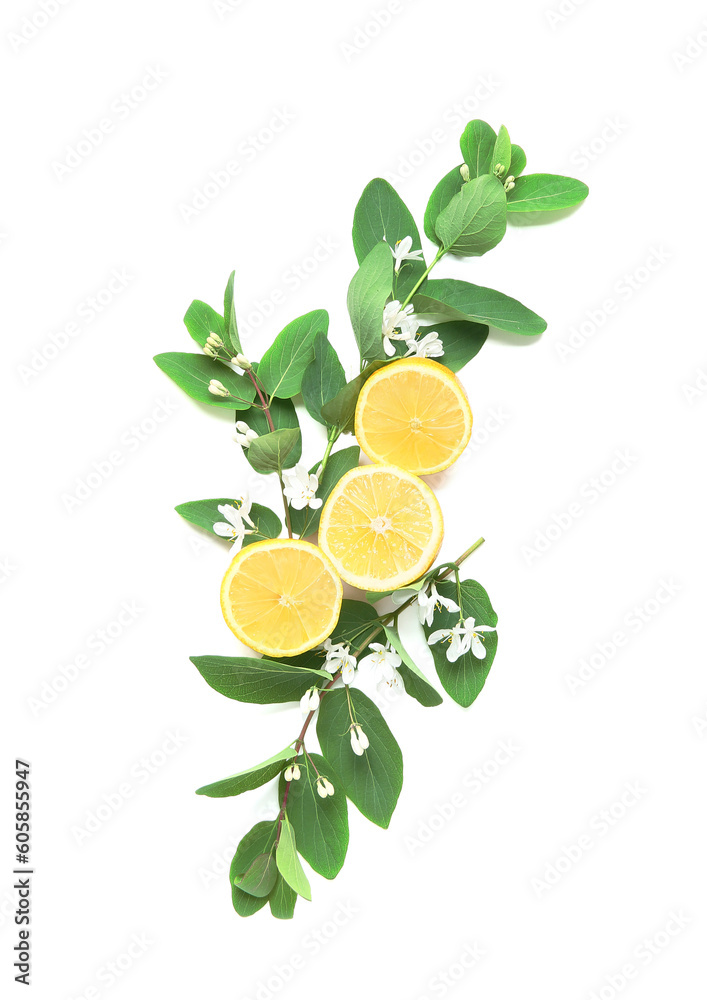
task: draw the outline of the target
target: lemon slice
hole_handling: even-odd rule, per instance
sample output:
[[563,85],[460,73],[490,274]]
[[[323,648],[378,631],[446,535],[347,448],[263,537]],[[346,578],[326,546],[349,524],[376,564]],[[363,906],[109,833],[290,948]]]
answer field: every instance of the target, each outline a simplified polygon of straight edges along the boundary
[[365,382],[358,399],[355,417],[355,433],[362,450],[372,461],[392,463],[419,475],[432,474],[447,468],[460,456],[470,439],[472,426],[472,413],[463,387],[454,374],[438,362],[422,358],[410,358],[395,362],[377,371]]
[[224,577],[221,589],[221,607],[226,622],[234,634],[250,648],[266,655],[278,657],[293,656],[319,645],[332,631],[337,622],[341,606],[343,590],[341,581],[327,556],[313,544],[302,540],[277,539],[256,542],[240,550],[233,560]]
[[417,477],[394,465],[375,464],[358,467],[345,474],[334,488],[323,509],[319,530],[319,543],[344,581],[358,588],[371,591],[382,591],[396,589],[414,581],[430,567],[439,549],[443,535],[443,519],[439,504],[431,489]]

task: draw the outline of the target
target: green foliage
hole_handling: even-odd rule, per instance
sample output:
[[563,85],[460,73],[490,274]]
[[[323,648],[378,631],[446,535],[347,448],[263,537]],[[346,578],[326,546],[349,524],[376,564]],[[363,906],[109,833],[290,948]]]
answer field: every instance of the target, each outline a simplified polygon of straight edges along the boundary
[[[154,360],[158,367],[192,398],[200,402],[223,408],[237,410],[248,409],[255,398],[255,387],[249,378],[236,373],[228,366],[203,354],[196,355],[187,353],[171,352],[155,356]],[[217,380],[230,392],[231,396],[221,396],[211,393],[208,387],[211,380]]]
[[491,173],[495,164],[494,157],[494,151],[497,139],[496,134],[491,126],[482,120],[474,120],[468,123],[460,139],[460,148],[465,162],[469,168],[471,180]]
[[291,919],[294,915],[295,906],[298,897],[297,894],[288,884],[278,872],[276,884],[269,897],[269,903],[272,916],[281,919]]
[[259,822],[244,836],[239,844],[230,866],[229,880],[231,885],[233,907],[240,916],[250,916],[262,908],[267,901],[267,897],[258,897],[244,891],[237,885],[258,856],[262,854],[269,854],[274,846],[276,831],[276,824],[271,821]]
[[512,147],[508,130],[502,125],[497,136],[494,147],[492,157],[492,171],[495,171],[499,163],[503,169],[501,175],[502,178],[508,174],[512,157]]
[[382,336],[382,319],[384,307],[392,289],[393,277],[393,259],[389,246],[382,242],[375,245],[361,264],[349,286],[347,301],[348,310],[361,359],[367,361],[385,358]]
[[437,185],[433,191],[428,202],[424,217],[424,231],[428,238],[441,247],[441,241],[435,229],[437,219],[439,215],[447,206],[454,196],[460,192],[464,183],[459,166],[449,172]]
[[319,333],[314,340],[314,359],[305,370],[302,380],[301,390],[304,403],[310,416],[322,425],[326,423],[321,411],[323,406],[331,400],[342,390],[346,383],[346,377],[336,352],[325,333]]
[[307,689],[323,680],[330,681],[330,675],[323,671],[291,665],[285,662],[251,657],[195,656],[189,658],[197,668],[202,676],[213,689],[229,698],[246,703],[267,704],[298,701]]
[[223,326],[224,332],[222,336],[227,350],[234,356],[242,352],[241,344],[238,332],[234,301],[234,291],[235,271],[230,274],[224,295],[224,309]]
[[279,841],[276,848],[276,856],[277,868],[285,882],[299,895],[306,899],[311,901],[311,889],[301,864],[297,851],[295,833],[286,812],[282,821]]
[[504,236],[506,228],[506,198],[502,184],[495,176],[483,175],[464,184],[461,190],[440,213],[435,224],[435,230],[444,250],[462,256],[481,256],[497,245]]
[[272,396],[283,398],[290,398],[300,393],[304,372],[314,357],[314,341],[318,333],[326,333],[328,329],[328,313],[324,310],[315,310],[291,322],[280,332],[271,346],[264,354],[258,366],[257,377],[267,392]]
[[356,688],[349,691],[357,721],[369,739],[369,747],[361,757],[354,754],[349,737],[350,720],[346,690],[336,689],[324,695],[319,712],[317,734],[324,757],[334,768],[347,795],[363,815],[380,827],[388,827],[402,787],[403,775],[402,753],[381,713],[371,700]]
[[184,322],[189,333],[199,346],[203,348],[210,334],[215,334],[224,339],[224,319],[208,305],[200,300],[194,300],[189,307],[184,317]]
[[[360,265],[378,243],[383,241],[391,248],[408,236],[412,238],[412,250],[421,250],[421,242],[416,224],[409,210],[392,186],[385,180],[377,177],[367,185],[356,207],[352,234],[357,260]],[[395,297],[401,300],[411,291],[425,270],[425,260],[405,261],[395,279]]]
[[415,663],[404,646],[397,630],[392,626],[385,626],[385,633],[389,643],[401,657],[403,661],[398,670],[403,679],[406,692],[425,707],[433,707],[443,703],[443,699]]
[[334,426],[344,433],[353,433],[356,404],[362,387],[372,374],[390,362],[379,360],[371,363],[360,374],[350,381],[339,391],[335,397],[322,408],[322,413],[328,425]]
[[519,145],[511,144],[511,160],[508,174],[517,178],[525,168],[526,164],[526,156],[524,151]]
[[[270,401],[269,411],[274,430],[291,429],[300,429],[299,419],[292,399],[283,399],[275,397]],[[247,425],[259,435],[266,435],[272,431],[262,406],[254,405],[243,413],[236,414],[236,419],[244,421]],[[301,459],[302,443],[301,435],[287,456],[285,468],[289,468],[295,465]],[[252,464],[249,447],[244,450],[245,458]]]
[[261,786],[279,774],[287,762],[294,757],[294,752],[289,746],[275,755],[263,762],[227,778],[197,789],[196,794],[212,797],[228,797],[238,795]]
[[283,469],[291,467],[295,464],[292,455],[299,446],[301,454],[301,433],[299,428],[283,428],[260,436],[252,441],[248,449],[248,459],[253,468],[258,472],[265,475],[272,473],[281,474]]
[[[454,662],[449,661],[446,654],[449,647],[445,641],[438,642],[430,646],[438,676],[445,690],[457,703],[464,707],[471,705],[481,692],[495,657],[498,639],[497,631],[482,633],[486,654],[481,660],[471,650]],[[477,626],[496,626],[498,618],[483,587],[475,581],[467,580],[461,583],[461,612],[463,618],[473,617]],[[452,628],[459,623],[459,613],[446,611],[443,607],[435,613],[433,624],[423,626],[427,637],[437,630]],[[457,589],[454,583],[445,582],[438,585],[438,592],[445,597],[457,600]]]
[[[240,500],[229,498],[216,498],[183,503],[175,507],[176,511],[189,522],[210,532],[227,544],[231,544],[231,540],[215,534],[213,526],[225,520],[218,507],[223,505],[240,506]],[[246,535],[243,545],[257,541],[279,537],[282,530],[282,524],[278,516],[271,509],[256,503],[252,503],[249,515],[255,526],[252,534]]]
[[451,321],[465,320],[483,324],[505,331],[526,335],[536,335],[543,332],[547,325],[544,320],[517,300],[495,290],[456,279],[428,279],[424,294],[414,297],[415,313],[424,316],[426,323],[445,323]]
[[[329,763],[319,754],[311,753],[297,758],[297,762],[300,767],[300,778],[290,782],[287,803],[287,814],[296,835],[297,849],[314,871],[328,879],[333,879],[341,869],[347,852],[349,837],[347,800],[342,788],[337,791],[340,781]],[[321,798],[316,790],[317,771],[331,782],[335,789],[334,795]],[[287,784],[281,775],[280,782],[280,803],[282,804]]]
[[256,897],[267,897],[275,885],[278,873],[273,853],[262,853],[257,855],[243,875],[236,875],[234,883],[241,891]]
[[529,213],[561,210],[576,206],[586,198],[589,190],[586,184],[573,178],[549,174],[529,174],[519,178],[515,183],[515,187],[507,194],[507,210],[512,213],[518,212]]

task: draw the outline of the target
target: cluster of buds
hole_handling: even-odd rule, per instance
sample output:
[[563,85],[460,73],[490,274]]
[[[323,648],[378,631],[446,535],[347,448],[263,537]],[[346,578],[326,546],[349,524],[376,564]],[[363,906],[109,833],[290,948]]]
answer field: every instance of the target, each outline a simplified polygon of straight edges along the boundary
[[227,397],[231,395],[230,391],[223,385],[223,383],[216,379],[211,379],[208,386],[208,391],[214,395],[223,397]]
[[369,745],[369,741],[360,724],[352,723],[350,730],[351,747],[354,753],[358,756],[362,756]]
[[296,764],[288,766],[285,770],[284,775],[285,781],[290,782],[293,780],[299,780],[301,775],[300,765]]
[[316,783],[317,792],[320,797],[323,798],[334,795],[334,787],[328,779],[320,775],[318,775]]
[[224,346],[222,339],[218,334],[210,333],[203,348],[203,353],[212,358],[217,358],[221,350]]
[[300,705],[302,712],[306,715],[317,710],[319,704],[320,698],[318,690],[316,687],[312,687],[305,692],[300,701]]
[[253,441],[259,436],[257,432],[252,429],[245,421],[237,420],[235,424],[234,440],[246,450]]
[[515,178],[513,175],[509,175],[504,184],[504,192],[510,192],[515,186]]

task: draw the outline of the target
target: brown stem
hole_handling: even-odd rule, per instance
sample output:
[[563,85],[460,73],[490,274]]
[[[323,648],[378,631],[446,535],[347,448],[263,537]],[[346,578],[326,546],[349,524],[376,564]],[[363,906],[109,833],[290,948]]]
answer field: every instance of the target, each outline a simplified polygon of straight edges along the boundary
[[[247,373],[250,378],[255,388],[262,405],[271,433],[274,432],[275,428],[270,412],[269,403],[266,399],[252,371],[249,369]],[[284,491],[284,483],[281,475],[279,475],[279,480],[283,503],[286,525],[290,540],[293,536],[289,506]]]

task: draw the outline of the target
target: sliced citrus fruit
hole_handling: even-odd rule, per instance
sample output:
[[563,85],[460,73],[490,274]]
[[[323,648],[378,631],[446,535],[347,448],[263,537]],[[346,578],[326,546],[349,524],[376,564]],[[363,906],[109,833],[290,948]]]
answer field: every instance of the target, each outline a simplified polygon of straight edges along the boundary
[[328,557],[313,544],[302,540],[277,539],[255,542],[240,550],[231,563],[224,577],[221,589],[221,607],[226,622],[235,635],[249,647],[266,655],[280,657],[297,655],[320,644],[332,631],[337,622],[341,606],[343,589],[341,581]]
[[324,506],[319,527],[319,542],[343,580],[361,589],[376,591],[397,589],[415,580],[430,567],[439,549],[443,534],[442,512],[433,491],[421,480],[397,466],[385,464],[359,466],[345,474],[334,488]]
[[358,399],[355,417],[355,433],[362,450],[372,461],[392,463],[419,475],[436,473],[450,466],[460,455],[469,442],[472,426],[472,413],[463,387],[454,374],[438,362],[422,358],[410,358],[395,362],[377,371],[365,382]]

